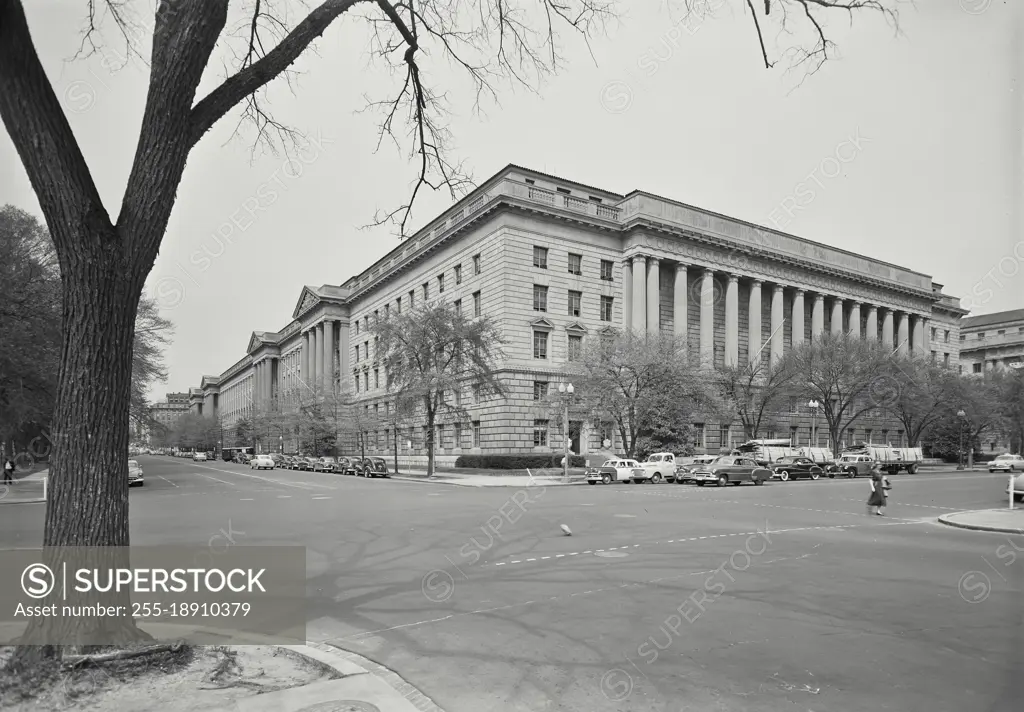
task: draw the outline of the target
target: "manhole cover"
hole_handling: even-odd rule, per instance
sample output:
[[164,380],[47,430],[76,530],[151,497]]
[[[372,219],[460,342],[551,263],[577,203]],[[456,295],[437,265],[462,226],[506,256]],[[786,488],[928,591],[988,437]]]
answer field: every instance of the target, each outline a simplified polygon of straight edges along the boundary
[[600,552],[595,552],[595,556],[606,558],[620,558],[628,556],[628,554],[624,552],[618,551],[602,551]]
[[324,702],[301,708],[296,712],[381,712],[380,708],[370,703],[354,700],[341,700],[337,701]]

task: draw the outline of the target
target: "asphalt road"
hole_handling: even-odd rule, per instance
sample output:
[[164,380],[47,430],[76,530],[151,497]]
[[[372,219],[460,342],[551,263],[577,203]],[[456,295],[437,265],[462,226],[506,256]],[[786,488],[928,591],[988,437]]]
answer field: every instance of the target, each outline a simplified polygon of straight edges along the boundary
[[[228,531],[238,545],[297,544],[307,546],[308,637],[355,651],[395,670],[450,712],[522,711],[755,712],[1018,710],[1024,695],[1024,538],[951,529],[935,522],[943,512],[1005,506],[1005,477],[981,472],[895,477],[887,518],[866,515],[867,480],[826,480],[721,488],[671,485],[474,488],[274,470],[257,472],[232,464],[143,456],[147,485],[131,492],[132,540],[135,545],[201,543]],[[0,507],[0,545],[30,547],[41,542],[43,504]]]

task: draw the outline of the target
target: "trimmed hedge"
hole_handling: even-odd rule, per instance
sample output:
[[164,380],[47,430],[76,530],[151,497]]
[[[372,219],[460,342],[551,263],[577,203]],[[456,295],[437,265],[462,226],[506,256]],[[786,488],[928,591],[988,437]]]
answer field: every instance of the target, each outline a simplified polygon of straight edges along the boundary
[[[542,454],[535,455],[505,454],[495,454],[493,455],[463,455],[456,458],[455,468],[494,469],[500,469],[517,470],[531,468],[561,468],[563,455],[559,454],[550,455]],[[586,467],[586,457],[577,455],[570,455],[570,467]]]

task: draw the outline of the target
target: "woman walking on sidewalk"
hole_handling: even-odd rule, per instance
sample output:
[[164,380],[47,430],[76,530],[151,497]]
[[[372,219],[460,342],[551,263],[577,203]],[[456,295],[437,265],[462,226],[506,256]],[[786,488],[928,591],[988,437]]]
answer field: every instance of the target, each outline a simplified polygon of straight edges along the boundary
[[880,516],[884,516],[884,510],[887,503],[887,490],[891,489],[891,485],[880,464],[876,463],[871,472],[871,493],[867,502],[868,515],[872,513],[872,508],[876,508],[874,514]]
[[5,458],[4,467],[4,482],[5,484],[13,482],[13,474],[15,467],[13,462],[9,458]]

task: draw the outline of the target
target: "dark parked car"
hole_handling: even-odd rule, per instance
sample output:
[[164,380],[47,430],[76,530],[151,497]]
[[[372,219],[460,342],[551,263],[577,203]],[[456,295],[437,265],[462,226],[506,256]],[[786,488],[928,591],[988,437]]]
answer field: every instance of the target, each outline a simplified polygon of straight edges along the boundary
[[308,466],[307,459],[301,456],[295,456],[292,461],[291,469],[298,470],[307,470]]
[[389,477],[386,461],[380,457],[371,457],[365,458],[359,462],[358,467],[357,474],[366,477]]
[[357,458],[340,457],[337,461],[335,472],[339,474],[352,475],[356,474],[356,465],[359,461]]
[[315,471],[320,463],[319,458],[315,457],[304,457],[303,460],[305,464],[304,470],[311,471]]
[[325,456],[318,459],[315,468],[316,471],[327,472],[336,472],[337,462],[334,457]]
[[748,457],[728,455],[719,457],[712,462],[695,468],[692,474],[694,479],[700,487],[709,482],[715,482],[720,488],[730,484],[738,485],[744,482],[751,482],[756,485],[761,485],[771,477],[771,472]]
[[824,473],[823,468],[806,457],[798,456],[784,456],[771,465],[772,478],[787,481],[804,478],[816,480]]
[[273,461],[276,468],[282,467],[284,462],[284,456],[279,453],[272,453],[268,455]]

